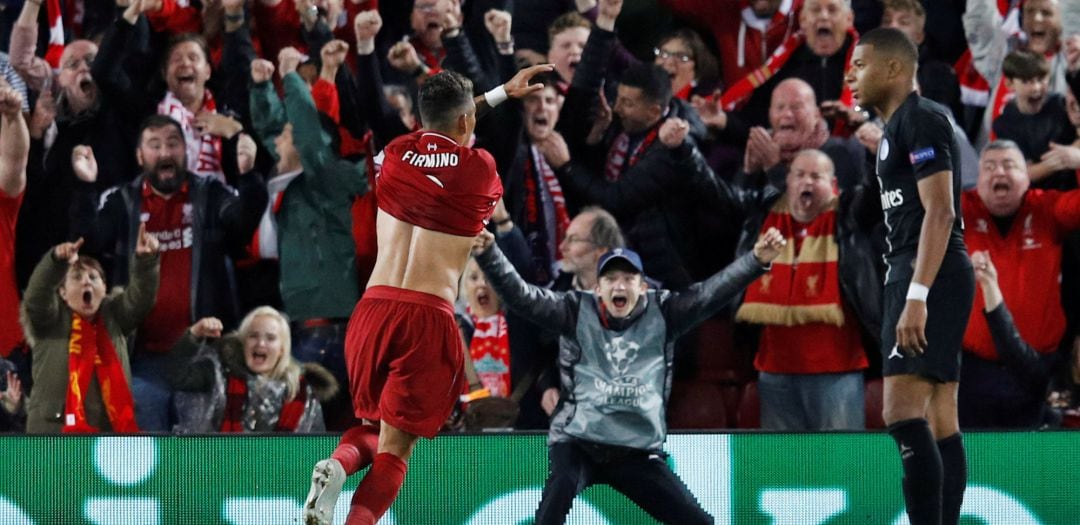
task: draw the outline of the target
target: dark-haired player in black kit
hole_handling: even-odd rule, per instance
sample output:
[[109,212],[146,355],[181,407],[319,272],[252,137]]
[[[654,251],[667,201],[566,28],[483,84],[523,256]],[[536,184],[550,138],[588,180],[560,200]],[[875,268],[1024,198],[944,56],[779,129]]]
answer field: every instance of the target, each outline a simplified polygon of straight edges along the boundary
[[963,239],[960,211],[960,162],[958,146],[946,108],[916,94],[914,81],[918,56],[917,47],[899,30],[880,28],[864,34],[855,48],[846,80],[861,106],[874,108],[887,123],[879,146],[876,170],[888,234],[889,248],[883,310],[882,340],[884,387],[884,419],[899,448],[904,470],[903,487],[908,516],[913,525],[957,524],[966,483],[967,466],[957,419],[957,394],[960,366],[961,344],[974,294],[974,277]]

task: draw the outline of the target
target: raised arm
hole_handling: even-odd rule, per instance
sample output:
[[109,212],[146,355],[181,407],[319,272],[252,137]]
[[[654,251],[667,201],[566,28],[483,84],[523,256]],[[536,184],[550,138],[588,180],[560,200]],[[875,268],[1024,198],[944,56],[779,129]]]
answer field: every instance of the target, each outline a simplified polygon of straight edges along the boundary
[[80,239],[75,242],[63,243],[48,251],[34,269],[26,288],[21,305],[22,314],[28,322],[33,336],[60,321],[60,300],[57,290],[64,280],[70,262],[77,260],[77,254],[84,241]]
[[12,28],[9,47],[9,53],[11,65],[24,80],[29,88],[34,91],[40,92],[53,74],[51,66],[43,59],[35,55],[38,33],[38,17],[41,7],[41,2],[27,0],[23,4],[20,14]]
[[482,236],[487,238],[483,251],[475,255],[478,264],[492,286],[509,309],[528,319],[534,323],[561,334],[572,332],[576,326],[577,306],[573,293],[559,293],[528,284],[517,273],[498,247],[493,244],[493,237],[490,233],[482,232]]
[[983,314],[986,318],[992,340],[999,356],[1013,374],[1028,388],[1040,394],[1046,389],[1051,379],[1052,371],[1047,369],[1036,351],[1022,338],[1010,312],[1005,303],[998,282],[997,272],[987,252],[978,250],[971,255],[977,281],[983,293],[984,303]]
[[140,223],[135,251],[130,269],[129,281],[123,292],[115,301],[116,317],[125,333],[132,331],[139,327],[144,319],[152,309],[156,299],[160,281],[160,261],[158,239],[146,232],[145,223]]
[[253,44],[250,29],[245,18],[243,0],[223,0],[225,18],[224,44],[220,63],[215,74],[220,76],[219,89],[213,90],[221,106],[237,111],[240,122],[246,126],[250,124],[249,105],[249,71],[252,61],[257,58]]
[[138,46],[143,34],[150,31],[148,23],[143,13],[149,9],[152,0],[132,0],[106,33],[103,39],[96,57],[91,68],[92,76],[96,84],[101,90],[121,103],[121,107],[129,106],[135,101],[134,105],[141,107],[147,97],[141,91],[144,86],[139,85],[138,80],[131,78],[125,66],[127,59]]
[[275,69],[270,61],[262,59],[257,59],[252,62],[250,67],[252,82],[252,86],[249,94],[252,125],[262,144],[274,159],[279,159],[274,142],[275,137],[280,134],[286,122],[285,110],[270,80]]
[[22,193],[26,185],[26,172],[30,143],[29,132],[25,121],[21,113],[22,97],[16,90],[2,82],[0,86],[0,189],[9,197],[15,198]]
[[963,16],[963,25],[976,70],[990,82],[995,82],[1000,75],[1002,65],[1005,56],[1008,52],[1007,35],[1002,28],[1003,19],[998,10],[997,3],[993,0],[967,0],[966,10]]
[[757,242],[751,252],[743,255],[719,272],[706,280],[695,284],[682,292],[661,294],[660,307],[667,321],[669,337],[677,337],[690,330],[699,323],[715,314],[734,299],[751,283],[767,271],[771,263],[778,255],[785,242],[779,231],[771,227]]
[[70,235],[85,238],[88,252],[95,255],[111,254],[122,235],[126,237],[128,228],[127,215],[121,187],[113,187],[101,198],[95,188],[98,174],[98,165],[93,151],[90,146],[80,145],[73,148],[71,158],[73,172],[78,180],[70,211]]
[[177,373],[171,375],[171,384],[178,390],[200,392],[211,390],[215,382],[216,367],[213,362],[196,358],[203,346],[209,343],[216,344],[218,342],[207,340],[220,338],[222,334],[223,324],[218,318],[208,317],[199,320],[193,325],[184,334],[173,346],[170,353],[174,369]]
[[[377,57],[375,53],[375,39],[382,26],[382,20],[377,10],[359,12],[354,19],[354,29],[357,44],[356,51],[357,74],[355,78],[344,75],[338,75],[339,93],[352,93],[356,96],[350,101],[342,100],[343,123],[348,120],[346,108],[355,108],[370,128],[380,148],[397,137],[410,131],[398,114],[390,105],[384,92],[384,86]],[[349,129],[355,134],[360,131],[358,125],[352,124]],[[342,81],[356,81],[354,86],[341,86]]]

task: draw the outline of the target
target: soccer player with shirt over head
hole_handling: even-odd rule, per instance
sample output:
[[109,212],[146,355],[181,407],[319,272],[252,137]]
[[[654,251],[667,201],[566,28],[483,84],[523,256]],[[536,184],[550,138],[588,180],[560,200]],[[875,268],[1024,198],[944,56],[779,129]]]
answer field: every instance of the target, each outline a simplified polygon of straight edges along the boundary
[[957,415],[957,395],[962,341],[974,295],[974,275],[964,244],[960,211],[960,170],[958,145],[947,109],[915,93],[915,77],[918,58],[917,48],[900,30],[881,27],[865,34],[855,48],[846,80],[861,106],[874,108],[887,123],[879,146],[876,167],[889,243],[883,311],[882,342],[884,386],[884,419],[899,449],[904,469],[903,487],[908,515],[913,525],[958,523],[967,470]]
[[331,457],[316,464],[304,510],[305,524],[329,524],[345,477],[372,465],[352,498],[347,524],[373,524],[389,509],[402,484],[412,450],[419,437],[433,438],[449,415],[463,387],[463,349],[453,310],[459,279],[474,244],[490,218],[503,191],[493,158],[484,150],[468,148],[479,112],[510,97],[518,99],[543,88],[541,84],[529,85],[530,78],[552,67],[544,64],[520,71],[511,81],[473,100],[471,81],[448,70],[429,78],[419,92],[419,107],[424,129],[392,140],[385,148],[381,172],[378,176],[377,260],[365,293],[352,314],[346,336],[346,361],[356,415],[365,422],[346,431]]

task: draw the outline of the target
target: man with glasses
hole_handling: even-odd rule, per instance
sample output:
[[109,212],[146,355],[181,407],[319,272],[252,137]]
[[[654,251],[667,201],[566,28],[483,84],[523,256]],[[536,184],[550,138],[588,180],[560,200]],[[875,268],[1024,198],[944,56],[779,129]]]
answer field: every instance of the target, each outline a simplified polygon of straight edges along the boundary
[[24,78],[29,89],[38,93],[37,102],[28,123],[31,140],[31,158],[44,160],[28,165],[28,183],[20,215],[16,244],[16,271],[20,287],[24,286],[35,265],[48,250],[69,238],[69,218],[67,213],[78,183],[71,167],[71,153],[76,145],[89,145],[98,154],[100,174],[94,188],[99,192],[128,180],[139,170],[132,153],[136,148],[137,124],[108,97],[104,97],[91,73],[91,67],[98,52],[98,45],[88,40],[73,40],[64,47],[56,70],[46,61],[35,56],[41,2],[26,1],[13,28],[10,49],[12,66]]

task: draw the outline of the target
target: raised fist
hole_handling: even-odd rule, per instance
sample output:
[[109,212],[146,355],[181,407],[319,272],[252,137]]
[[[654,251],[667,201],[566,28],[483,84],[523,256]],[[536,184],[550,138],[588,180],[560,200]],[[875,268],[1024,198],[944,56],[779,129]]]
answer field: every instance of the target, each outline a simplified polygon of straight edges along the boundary
[[255,59],[251,64],[251,74],[253,82],[260,83],[270,81],[275,70],[274,64],[268,60],[262,59]]
[[325,68],[331,68],[335,70],[341,66],[345,59],[349,46],[344,40],[335,39],[328,42],[322,47],[321,52],[322,66]]
[[279,74],[282,78],[289,73],[295,72],[302,61],[304,60],[304,56],[295,47],[284,47],[279,53],[278,58],[278,68]]
[[512,17],[510,13],[506,11],[492,9],[486,12],[484,18],[485,27],[493,37],[496,43],[507,43],[511,41],[511,31]]
[[689,124],[685,120],[678,118],[668,118],[661,126],[659,130],[659,139],[667,148],[672,149],[680,147],[684,142],[689,130]]
[[0,114],[7,117],[13,117],[18,116],[21,112],[23,99],[21,94],[17,90],[7,85],[2,86],[4,87],[0,87]]
[[98,166],[92,148],[86,145],[79,145],[72,149],[72,168],[77,178],[83,182],[92,183],[96,182],[98,174]]
[[357,53],[366,55],[374,52],[374,41],[382,26],[382,19],[377,10],[370,10],[358,13],[354,19],[354,29],[357,45]]

